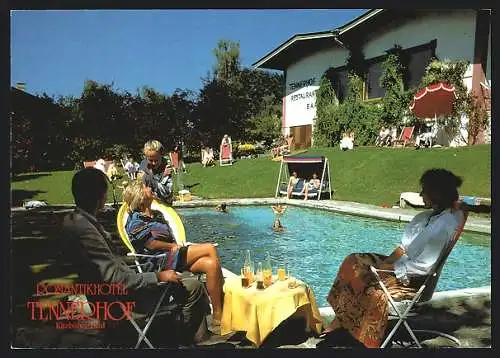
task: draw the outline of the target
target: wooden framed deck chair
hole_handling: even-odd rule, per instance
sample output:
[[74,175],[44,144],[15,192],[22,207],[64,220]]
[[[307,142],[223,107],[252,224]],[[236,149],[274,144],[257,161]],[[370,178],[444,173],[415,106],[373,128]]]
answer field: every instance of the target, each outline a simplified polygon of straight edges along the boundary
[[180,169],[179,152],[171,151],[173,152],[169,152],[169,156],[170,160],[174,173],[177,173]]
[[232,144],[230,143],[225,143],[220,146],[219,156],[219,160],[220,166],[232,165],[233,163],[232,150]]
[[275,197],[288,194],[288,184],[291,173],[297,172],[299,178],[301,178],[292,192],[292,197],[304,197],[305,195],[304,185],[312,178],[313,174],[317,174],[319,179],[321,177],[321,189],[318,191],[311,190],[308,194],[308,198],[315,198],[319,201],[322,194],[326,192],[331,200],[332,196],[331,179],[329,160],[323,156],[284,156],[281,161],[279,174],[276,188]]
[[404,127],[401,132],[399,138],[393,141],[393,148],[400,144],[404,147],[409,143],[413,141],[413,138],[414,126],[410,127]]
[[460,348],[460,342],[457,338],[442,332],[431,330],[420,330],[412,329],[409,324],[407,319],[410,314],[416,315],[415,309],[431,299],[434,292],[443,267],[449,255],[463,232],[468,216],[468,210],[459,209],[459,203],[457,203],[455,210],[462,215],[462,221],[450,240],[448,244],[443,250],[431,271],[414,296],[412,300],[404,300],[398,301],[399,306],[392,297],[380,277],[378,272],[389,272],[394,273],[394,271],[377,269],[372,266],[370,268],[378,280],[378,282],[387,298],[389,306],[389,319],[397,319],[397,322],[387,336],[380,348],[385,348],[393,339],[402,324],[405,328],[413,341],[410,346],[416,345],[419,348],[423,348],[415,333],[420,334],[429,334],[442,337],[449,340]]

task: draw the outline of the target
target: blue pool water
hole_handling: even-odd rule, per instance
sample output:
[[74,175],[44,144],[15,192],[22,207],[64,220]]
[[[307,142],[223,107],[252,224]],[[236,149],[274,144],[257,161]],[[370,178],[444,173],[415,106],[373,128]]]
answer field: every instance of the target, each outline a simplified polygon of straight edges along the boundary
[[[269,206],[235,206],[229,208],[230,212],[226,214],[217,212],[212,208],[194,208],[177,210],[185,224],[188,241],[195,242],[212,241],[217,243],[223,266],[231,271],[238,273],[244,261],[244,251],[250,249],[254,261],[264,261],[266,251],[270,253],[274,269],[280,263],[288,263],[293,275],[306,282],[313,288],[319,306],[328,306],[326,299],[328,292],[343,258],[353,252],[375,252],[389,255],[400,241],[405,224],[346,215],[320,210],[289,206],[280,219],[286,230],[280,233],[274,232],[271,227],[275,216]],[[468,233],[464,233],[449,257],[437,286],[437,291],[491,285],[491,249],[489,236]]]

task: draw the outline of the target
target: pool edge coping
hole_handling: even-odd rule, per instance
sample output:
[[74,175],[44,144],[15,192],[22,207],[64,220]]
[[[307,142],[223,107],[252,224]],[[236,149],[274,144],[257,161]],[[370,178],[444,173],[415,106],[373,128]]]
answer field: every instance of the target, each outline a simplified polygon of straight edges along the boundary
[[[208,207],[217,205],[224,202],[228,205],[268,205],[283,204],[318,209],[357,216],[373,218],[396,222],[410,222],[413,217],[421,211],[411,209],[391,208],[382,208],[372,205],[345,201],[323,200],[306,200],[308,201],[294,199],[274,198],[255,198],[237,199],[234,198],[230,199],[197,199],[186,202],[174,202],[173,207],[179,208]],[[465,231],[491,235],[491,220],[484,219],[484,220],[469,217],[465,227]]]
[[[410,222],[413,217],[421,211],[413,209],[389,208],[384,208],[369,204],[344,201],[328,200],[304,200],[280,198],[272,198],[238,198],[216,199],[195,199],[184,202],[176,201],[171,205],[175,208],[209,207],[224,203],[228,205],[271,205],[282,204],[323,210],[361,217],[366,217],[396,222]],[[466,232],[470,232],[489,235],[491,241],[491,219],[470,218],[470,216],[464,228]],[[58,204],[49,206],[73,208],[74,204]],[[22,207],[11,207],[11,211],[18,211],[27,210]],[[112,206],[112,203],[107,203],[108,208]]]

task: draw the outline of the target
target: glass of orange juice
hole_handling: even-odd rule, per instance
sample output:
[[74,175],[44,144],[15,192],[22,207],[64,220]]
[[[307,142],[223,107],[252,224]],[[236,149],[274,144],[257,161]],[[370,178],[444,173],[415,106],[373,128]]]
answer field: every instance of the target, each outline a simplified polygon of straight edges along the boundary
[[286,272],[285,268],[281,265],[282,266],[278,266],[277,272],[278,280],[281,281],[285,281],[286,279]]
[[254,268],[252,263],[251,265],[247,266],[244,267],[244,274],[247,279],[248,279],[249,283],[250,284],[254,282]]
[[263,271],[264,285],[265,287],[269,287],[272,283],[272,270],[268,269],[264,270]]

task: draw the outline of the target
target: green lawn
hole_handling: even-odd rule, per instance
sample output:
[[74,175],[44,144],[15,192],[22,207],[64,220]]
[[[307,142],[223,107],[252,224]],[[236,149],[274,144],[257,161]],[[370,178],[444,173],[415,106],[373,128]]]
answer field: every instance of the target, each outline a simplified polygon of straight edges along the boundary
[[[398,201],[400,193],[404,191],[419,191],[418,179],[425,169],[440,167],[448,169],[463,177],[464,182],[460,192],[464,195],[491,197],[491,145],[479,145],[470,147],[426,149],[359,147],[352,151],[341,152],[338,148],[311,149],[307,153],[327,156],[331,164],[332,185],[335,191],[334,199],[381,205],[385,203],[393,204]],[[239,160],[231,166],[204,168],[198,163],[188,164],[188,174],[183,176],[183,181],[195,196],[206,198],[233,198],[274,197],[280,163],[272,161],[268,156],[264,158]],[[12,183],[13,206],[26,199],[45,200],[52,204],[65,204],[73,202],[70,190],[72,171],[58,171],[47,173],[22,174],[13,178]],[[122,198],[118,188],[118,199]]]

